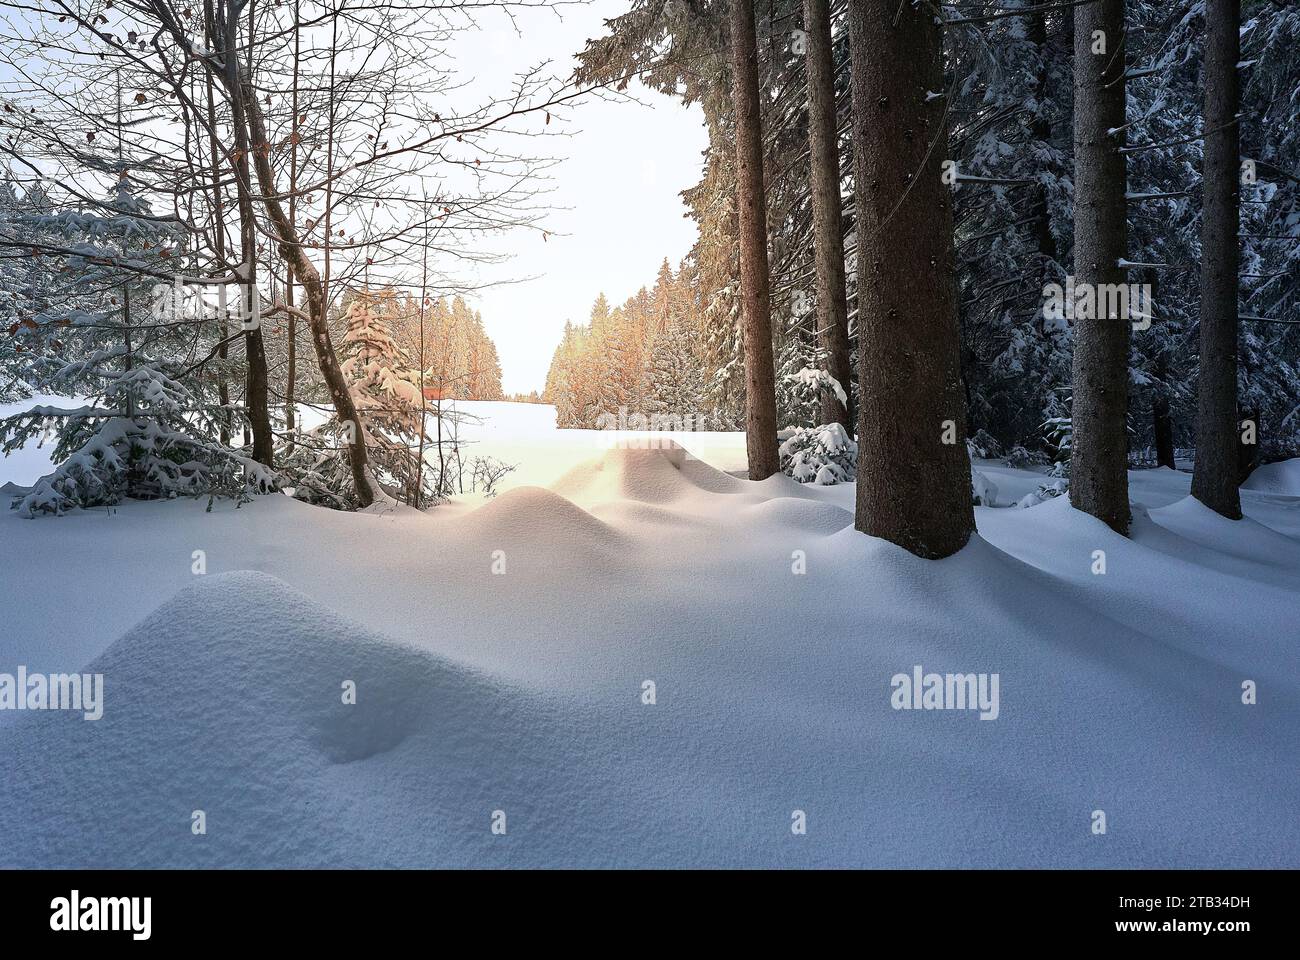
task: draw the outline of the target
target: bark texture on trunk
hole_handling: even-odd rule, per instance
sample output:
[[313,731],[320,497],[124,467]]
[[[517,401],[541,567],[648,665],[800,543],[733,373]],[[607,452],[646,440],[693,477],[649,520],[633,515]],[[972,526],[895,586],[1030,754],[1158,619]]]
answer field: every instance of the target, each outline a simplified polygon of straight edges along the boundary
[[803,0],[806,47],[807,86],[809,101],[809,130],[818,331],[819,346],[825,352],[827,372],[839,382],[850,402],[846,405],[832,392],[823,392],[821,400],[821,423],[840,423],[852,435],[852,395],[840,184],[840,172],[829,0]]
[[[273,458],[273,434],[270,417],[268,367],[260,321],[260,299],[256,276],[256,214],[253,206],[251,174],[248,162],[249,144],[247,128],[243,118],[244,105],[239,97],[231,97],[232,123],[235,140],[233,160],[240,227],[241,257],[238,273],[240,277],[241,326],[244,332],[246,370],[245,409],[252,435],[252,458],[260,463],[271,467]],[[235,53],[238,48],[235,8],[232,2],[225,22],[224,47],[226,54],[224,65],[227,87],[238,86],[238,64]]]
[[1206,31],[1204,69],[1204,155],[1199,378],[1195,461],[1191,492],[1196,499],[1225,517],[1240,520],[1237,395],[1239,220],[1239,87],[1237,69],[1240,51],[1239,30],[1240,15],[1239,0],[1206,0]]
[[753,0],[730,0],[730,36],[737,157],[736,199],[739,223],[740,275],[746,383],[747,445],[749,479],[761,480],[779,471],[775,390],[775,372],[771,329],[766,212],[762,159],[763,155],[757,71],[757,57]]
[[[1075,281],[1101,293],[1127,281],[1119,262],[1126,257],[1127,232],[1126,167],[1122,135],[1107,132],[1125,126],[1124,0],[1100,0],[1075,7],[1074,67],[1075,221]],[[1072,423],[1073,433],[1070,473],[1070,496],[1073,506],[1096,517],[1118,532],[1127,535],[1130,519],[1127,483],[1127,448],[1128,358],[1131,321],[1110,297],[1098,296],[1099,309],[1076,311],[1074,330]],[[1093,52],[1104,42],[1104,51]]]
[[970,465],[965,445],[965,414],[960,376],[951,192],[942,181],[942,162],[947,155],[946,98],[927,98],[928,93],[944,90],[941,35],[932,8],[887,0],[849,0],[858,245],[857,261],[860,406],[856,528],[931,559],[949,556],[966,544],[974,527]]
[[[291,89],[291,116],[289,199],[288,217],[291,224],[296,224],[297,179],[297,163],[299,136],[299,87],[301,26],[298,0],[294,0],[293,14],[294,32],[294,46]],[[285,397],[286,432],[290,449],[293,445],[296,419],[297,333],[296,315],[291,310],[287,317],[287,363]],[[286,286],[285,303],[291,307],[295,306],[293,264],[286,262]]]

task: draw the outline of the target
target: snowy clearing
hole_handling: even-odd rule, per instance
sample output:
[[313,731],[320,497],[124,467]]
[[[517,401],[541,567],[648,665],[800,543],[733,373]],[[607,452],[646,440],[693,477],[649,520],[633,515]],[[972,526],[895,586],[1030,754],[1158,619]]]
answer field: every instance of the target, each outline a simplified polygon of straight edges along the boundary
[[[607,449],[615,433],[554,430],[551,407],[467,403],[486,420],[473,434],[485,451],[520,466],[494,501],[378,514],[333,512],[272,495],[243,506],[206,500],[142,503],[33,521],[0,514],[4,639],[0,670],[103,673],[104,716],[0,710],[0,764],[8,775],[0,817],[0,866],[873,866],[1296,867],[1300,800],[1300,662],[1295,645],[1300,593],[1300,495],[1296,461],[1265,469],[1241,493],[1248,520],[1231,524],[1187,497],[1189,474],[1167,470],[1133,472],[1134,536],[1126,540],[1058,497],[1028,509],[977,508],[980,535],[954,558],[930,563],[852,529],[853,487],[742,480],[742,434],[677,434],[682,449]],[[998,675],[998,717],[984,722],[974,710],[893,709],[891,678],[923,672]],[[981,462],[1006,504],[1036,490],[1042,474]],[[205,811],[207,835],[190,832],[195,810]],[[793,811],[806,814],[807,835],[791,833]],[[31,481],[5,460],[0,480]],[[1245,680],[1257,684],[1258,703],[1242,704]],[[1105,836],[1090,830],[1096,810],[1108,818]],[[506,834],[492,833],[494,811],[505,812]],[[344,682],[355,682],[356,704],[341,702]]]

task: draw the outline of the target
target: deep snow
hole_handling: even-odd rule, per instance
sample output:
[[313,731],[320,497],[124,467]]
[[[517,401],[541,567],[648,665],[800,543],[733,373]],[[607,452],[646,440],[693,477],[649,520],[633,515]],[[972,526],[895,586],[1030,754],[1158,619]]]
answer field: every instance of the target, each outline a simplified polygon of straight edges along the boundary
[[[495,501],[381,515],[335,513],[273,495],[251,503],[147,502],[38,521],[0,515],[0,670],[103,672],[105,716],[0,711],[1,865],[182,866],[370,865],[1279,866],[1300,866],[1300,660],[1295,649],[1300,588],[1300,490],[1264,478],[1242,492],[1248,520],[1233,525],[1187,498],[1188,474],[1162,469],[1131,474],[1135,534],[1127,541],[1057,498],[1027,509],[976,509],[980,535],[955,558],[930,563],[852,530],[853,489],[741,480],[743,436],[679,434],[684,449],[605,449],[619,434],[554,430],[549,407],[481,403],[480,450],[521,465]],[[924,671],[999,674],[1000,714],[891,709],[891,676]],[[1043,476],[984,462],[1004,504],[1034,492]],[[1243,680],[1258,684],[1258,704],[1241,703]],[[192,811],[206,812],[207,835],[191,834]],[[791,833],[793,810],[807,813],[807,835]],[[1092,811],[1106,811],[1107,834],[1092,834]],[[357,683],[356,705],[340,702],[345,680]],[[506,813],[506,835],[490,832],[496,810]],[[644,681],[654,680],[657,703],[642,704]],[[193,574],[194,551],[203,551],[207,574]]]

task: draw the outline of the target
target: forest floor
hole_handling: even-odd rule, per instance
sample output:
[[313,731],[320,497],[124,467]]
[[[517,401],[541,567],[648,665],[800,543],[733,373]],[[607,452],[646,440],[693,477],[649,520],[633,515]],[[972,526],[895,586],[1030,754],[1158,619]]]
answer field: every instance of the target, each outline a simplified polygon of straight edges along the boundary
[[[341,514],[272,495],[242,506],[205,500],[142,503],[30,521],[0,510],[0,672],[103,674],[103,718],[53,711],[0,711],[0,866],[876,866],[1295,867],[1300,865],[1300,654],[1300,460],[1263,468],[1242,493],[1247,520],[1229,523],[1187,498],[1190,474],[1164,469],[1132,472],[1133,538],[1123,539],[1058,497],[1028,508],[976,508],[979,535],[955,557],[930,563],[852,529],[853,487],[742,480],[743,436],[679,433],[680,449],[608,449],[618,433],[554,430],[551,407],[475,403],[477,451],[520,464],[494,500],[384,513]],[[900,681],[919,673],[986,675],[984,709],[898,709]],[[981,462],[1002,503],[1015,503],[1045,480],[1040,473]],[[39,451],[0,464],[0,482],[30,483],[43,469]]]

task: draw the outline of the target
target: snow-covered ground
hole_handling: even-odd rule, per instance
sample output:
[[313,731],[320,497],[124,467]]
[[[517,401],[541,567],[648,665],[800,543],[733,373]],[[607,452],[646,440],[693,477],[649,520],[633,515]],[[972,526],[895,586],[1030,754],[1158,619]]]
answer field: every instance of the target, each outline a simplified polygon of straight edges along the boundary
[[[495,500],[383,515],[335,513],[273,495],[244,506],[173,500],[29,521],[0,514],[0,671],[103,673],[104,715],[0,711],[0,866],[636,865],[1228,867],[1300,865],[1300,655],[1300,463],[1265,468],[1242,492],[1248,520],[1227,522],[1187,498],[1189,474],[1162,469],[1132,473],[1135,525],[1128,541],[1056,498],[1028,509],[976,508],[980,535],[953,559],[930,563],[852,530],[853,488],[736,479],[745,451],[740,434],[678,434],[683,449],[609,449],[616,433],[556,430],[550,407],[474,403],[485,423],[466,430],[483,452],[520,465]],[[998,675],[997,719],[982,720],[975,710],[894,710],[892,679],[923,672]],[[1041,474],[982,463],[1006,504],[1038,489]],[[0,480],[33,480],[0,460]],[[205,812],[206,834],[191,832],[196,810]],[[1257,704],[1243,704],[1243,682],[1257,688]]]

